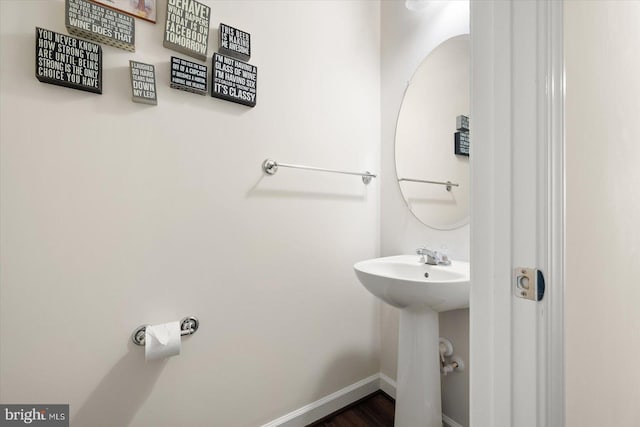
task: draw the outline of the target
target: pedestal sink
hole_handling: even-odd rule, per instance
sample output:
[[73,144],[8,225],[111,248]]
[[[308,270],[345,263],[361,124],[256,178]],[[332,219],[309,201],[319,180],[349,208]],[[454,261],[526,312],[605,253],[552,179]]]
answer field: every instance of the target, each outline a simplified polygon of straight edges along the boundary
[[395,427],[442,427],[442,420],[440,383],[439,338],[438,312],[468,307],[470,284],[468,262],[454,261],[449,265],[430,265],[419,262],[419,255],[400,255],[373,259],[359,262],[354,265],[357,277],[367,290],[388,304],[401,309],[400,314],[397,387],[396,400]]

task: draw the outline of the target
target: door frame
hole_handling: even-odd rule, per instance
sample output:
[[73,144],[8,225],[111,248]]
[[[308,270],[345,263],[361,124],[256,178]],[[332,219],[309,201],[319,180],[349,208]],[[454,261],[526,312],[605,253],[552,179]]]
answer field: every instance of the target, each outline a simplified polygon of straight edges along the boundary
[[[470,422],[473,427],[509,427],[516,426],[560,427],[564,422],[564,132],[563,1],[528,0],[524,1],[471,1],[472,81],[472,105],[473,137],[471,157],[472,196],[471,207],[470,386]],[[529,262],[544,272],[547,286],[543,301],[536,302],[516,298],[512,291],[512,269]],[[532,213],[527,221],[522,220],[522,191],[528,191]],[[523,223],[532,227],[528,237],[521,239]],[[523,163],[521,153],[529,153],[530,165]],[[522,256],[523,241],[530,255]],[[528,130],[527,135],[517,134],[523,129]],[[522,167],[530,173],[523,178]]]

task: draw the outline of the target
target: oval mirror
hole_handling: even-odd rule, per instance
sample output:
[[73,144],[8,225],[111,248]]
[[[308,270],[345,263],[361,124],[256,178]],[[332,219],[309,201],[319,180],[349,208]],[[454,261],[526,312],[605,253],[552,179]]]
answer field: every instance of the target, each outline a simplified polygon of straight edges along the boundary
[[434,49],[417,68],[406,90],[398,118],[395,142],[396,172],[399,186],[405,201],[413,215],[428,227],[445,230],[461,227],[468,222],[469,192],[469,131],[468,118],[469,114],[470,52],[470,43],[468,34],[448,39]]

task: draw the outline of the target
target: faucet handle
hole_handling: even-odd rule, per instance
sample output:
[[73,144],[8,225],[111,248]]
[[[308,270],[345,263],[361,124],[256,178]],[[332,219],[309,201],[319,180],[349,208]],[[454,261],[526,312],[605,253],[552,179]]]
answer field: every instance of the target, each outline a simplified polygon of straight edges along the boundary
[[423,246],[416,249],[416,254],[419,255],[420,255],[419,263],[423,264],[427,261],[425,257],[428,251],[425,246]]
[[448,255],[442,252],[436,252],[437,256],[438,264],[444,265],[446,266],[451,265],[451,261],[448,256]]

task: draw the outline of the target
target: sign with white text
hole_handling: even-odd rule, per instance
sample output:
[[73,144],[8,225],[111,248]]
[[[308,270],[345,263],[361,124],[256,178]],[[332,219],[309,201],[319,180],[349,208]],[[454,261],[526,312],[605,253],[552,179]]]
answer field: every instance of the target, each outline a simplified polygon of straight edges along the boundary
[[36,27],[35,62],[35,74],[37,79],[42,82],[81,90],[101,94],[102,92],[102,47],[95,43]]
[[171,57],[171,80],[170,87],[202,95],[207,95],[207,74],[208,70],[207,66],[199,64],[175,57]]
[[459,115],[456,119],[456,127],[458,131],[454,133],[454,152],[456,155],[469,156],[470,142],[470,134],[469,117],[464,115]]
[[164,46],[171,49],[178,51],[198,59],[205,62],[207,57],[209,31],[211,8],[194,0],[168,0],[167,9],[167,16],[165,28]]
[[214,53],[213,59],[212,80],[212,96],[218,98],[252,107],[256,106],[257,88],[257,67],[253,65],[222,55]]
[[220,53],[245,61],[249,60],[251,55],[250,38],[250,34],[229,26],[225,24],[221,23],[219,28],[220,40]]
[[156,0],[90,0],[96,3],[99,3],[112,9],[121,11],[129,15],[154,23],[156,23]]
[[85,0],[66,0],[66,27],[70,34],[133,52],[135,51],[135,20],[130,16],[124,14]]
[[141,103],[152,105],[157,105],[157,95],[156,86],[155,67],[152,65],[130,60],[130,72],[132,88],[132,102]]

